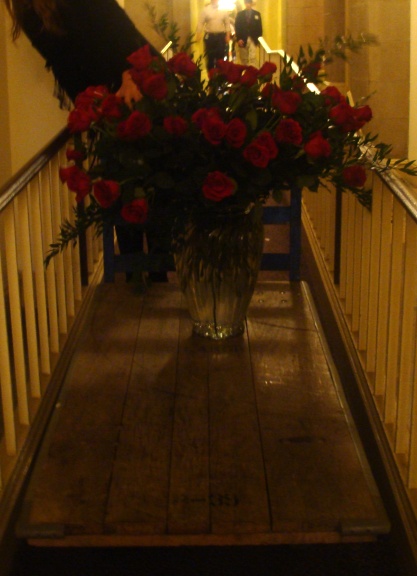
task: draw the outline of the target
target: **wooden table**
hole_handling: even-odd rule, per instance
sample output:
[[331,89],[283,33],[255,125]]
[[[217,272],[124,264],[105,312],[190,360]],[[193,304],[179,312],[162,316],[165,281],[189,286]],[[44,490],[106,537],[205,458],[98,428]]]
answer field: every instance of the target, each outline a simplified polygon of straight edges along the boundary
[[155,285],[144,295],[134,295],[130,285],[100,285],[31,478],[19,524],[19,535],[40,546],[102,546],[249,545],[370,540],[390,529],[387,519],[347,408],[312,305],[307,286],[302,283],[270,282],[259,283],[251,304],[245,335],[217,343],[191,334],[191,324],[176,284]]

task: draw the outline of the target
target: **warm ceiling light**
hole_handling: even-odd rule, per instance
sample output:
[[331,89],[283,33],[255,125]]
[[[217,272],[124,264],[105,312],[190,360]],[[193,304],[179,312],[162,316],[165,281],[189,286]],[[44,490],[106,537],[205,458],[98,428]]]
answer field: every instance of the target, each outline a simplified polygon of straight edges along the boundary
[[236,1],[234,0],[219,0],[219,9],[223,10],[232,11],[236,8]]

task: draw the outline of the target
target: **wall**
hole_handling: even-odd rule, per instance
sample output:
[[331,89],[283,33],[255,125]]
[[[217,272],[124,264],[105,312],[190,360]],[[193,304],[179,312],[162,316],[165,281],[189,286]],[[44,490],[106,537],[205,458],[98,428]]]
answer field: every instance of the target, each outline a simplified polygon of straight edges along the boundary
[[[60,110],[58,100],[53,96],[54,88],[54,80],[52,74],[46,71],[43,60],[31,46],[28,40],[23,35],[13,44],[10,35],[10,20],[2,1],[0,7],[0,100],[2,104],[0,108],[0,186],[22,167],[27,162],[45,145],[51,141],[66,124],[67,111]],[[164,42],[151,30],[144,6],[147,0],[118,0],[135,21],[137,25],[159,49]],[[171,4],[170,0],[158,0],[157,5],[158,14],[166,11]],[[183,13],[182,8],[176,7],[176,13]],[[189,13],[188,7],[186,11],[187,18]]]
[[[345,23],[345,0],[324,0],[324,37],[331,41],[338,35],[344,34],[346,26]],[[342,83],[345,79],[345,65],[343,61],[337,58],[328,68],[326,71],[329,81]]]
[[[23,35],[13,44],[10,35],[10,19],[1,1],[0,6],[0,97],[2,104],[0,108],[0,186],[14,174],[60,131],[66,125],[67,111],[61,110],[57,99],[53,96],[54,88],[54,80],[52,74],[46,71],[43,60],[31,46],[28,40]],[[148,20],[142,15],[147,13],[144,6],[146,0],[118,0],[135,19],[138,26],[158,47],[162,47],[163,42],[150,28]],[[158,13],[171,2],[158,0]]]
[[172,0],[160,0],[156,1],[148,0],[124,0],[124,8],[136,26],[140,31],[158,50],[162,49],[165,44],[163,40],[152,28],[148,12],[146,8],[146,4],[150,4],[155,7],[158,18],[159,17],[166,12],[171,20],[172,14],[171,8]]
[[[298,56],[300,46],[306,49],[309,44],[315,49],[319,46],[319,41],[327,39],[332,42],[336,35],[345,33],[345,0],[286,0],[284,25],[285,33],[285,42],[284,46],[287,52],[294,57]],[[343,61],[336,61],[325,71],[328,75],[328,80],[339,83],[344,81],[345,71]]]
[[324,0],[285,0],[285,45],[284,47],[288,54],[294,57],[298,55],[300,45],[305,47],[309,44],[317,48],[318,39],[325,36],[324,18],[325,10]]
[[[417,159],[417,108],[416,104],[417,100],[417,66],[413,65],[410,68],[410,87],[409,110],[409,130],[408,151],[408,155],[410,158]],[[414,64],[414,58],[417,53],[417,0],[411,0],[410,13],[410,62]]]
[[364,31],[372,32],[378,36],[379,46],[369,48],[350,58],[348,82],[355,98],[371,94],[370,105],[374,113],[374,120],[368,125],[372,131],[379,134],[380,140],[393,144],[393,155],[399,157],[408,156],[408,146],[410,71],[410,0],[349,0],[347,12],[347,29],[356,35]]
[[0,30],[0,76],[1,80],[0,91],[2,115],[7,116],[4,122],[2,117],[0,124],[1,162],[0,185],[21,167],[46,144],[65,126],[67,113],[59,109],[58,100],[53,97],[54,84],[52,76],[45,69],[43,60],[33,49],[25,37],[20,37],[16,43],[12,42],[10,36],[10,20],[2,3],[0,7],[0,16],[2,23]]
[[11,163],[10,136],[9,109],[8,102],[7,77],[7,70],[5,65],[7,57],[6,45],[7,29],[4,7],[0,12],[0,99],[2,103],[0,107],[0,185],[12,172]]
[[317,39],[327,37],[331,40],[337,33],[350,32],[355,37],[364,32],[370,32],[378,37],[379,45],[363,49],[359,55],[349,55],[349,63],[346,67],[340,62],[327,67],[328,79],[335,82],[342,82],[346,74],[346,85],[352,92],[354,99],[371,96],[369,103],[374,113],[374,118],[368,126],[371,131],[378,134],[380,139],[393,145],[393,156],[400,157],[407,156],[408,142],[408,129],[410,58],[410,1],[415,6],[415,0],[286,0],[285,48],[291,55],[297,55],[299,45],[317,44]]
[[[254,0],[253,7],[261,13],[263,29],[263,37],[272,50],[280,49],[284,46],[283,31],[283,11],[282,0]],[[240,4],[244,9],[244,2],[241,0]]]
[[185,39],[192,29],[191,18],[191,11],[192,5],[190,0],[124,0],[124,8],[137,27],[152,44],[159,50],[163,48],[165,44],[164,40],[153,30],[148,10],[145,8],[148,3],[156,9],[157,18],[166,13],[171,23],[176,23],[179,27],[181,40],[185,42]]

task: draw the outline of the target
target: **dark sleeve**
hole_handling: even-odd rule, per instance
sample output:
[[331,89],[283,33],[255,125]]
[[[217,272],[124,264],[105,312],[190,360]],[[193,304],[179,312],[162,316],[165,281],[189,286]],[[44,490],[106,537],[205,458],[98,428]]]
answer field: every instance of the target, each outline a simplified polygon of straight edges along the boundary
[[242,27],[241,25],[242,21],[241,14],[239,11],[236,16],[235,23],[235,30],[236,40],[238,40],[242,39]]
[[63,5],[61,12],[64,31],[63,35],[55,35],[45,31],[33,11],[27,11],[26,24],[23,28],[35,47],[46,60],[46,65],[51,68],[59,84],[73,101],[78,93],[90,86],[105,84],[112,90],[117,90],[120,85],[123,71],[129,67],[126,57],[148,42],[135,26],[116,0],[68,0]]
[[91,59],[92,66],[104,71],[106,69],[111,77],[119,76],[128,65],[126,61],[127,56],[147,42],[124,11],[115,0],[68,0],[68,9],[64,12],[69,32],[76,47],[77,56],[85,61],[87,65]]
[[262,36],[263,35],[262,20],[260,12],[259,14],[258,12],[259,16],[259,26],[258,37]]

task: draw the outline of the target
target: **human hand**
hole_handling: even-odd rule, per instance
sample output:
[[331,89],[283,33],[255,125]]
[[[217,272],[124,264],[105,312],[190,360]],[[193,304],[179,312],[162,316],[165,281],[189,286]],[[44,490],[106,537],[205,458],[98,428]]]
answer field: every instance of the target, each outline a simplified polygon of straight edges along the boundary
[[128,107],[131,108],[133,105],[133,103],[138,101],[143,97],[138,87],[132,78],[130,72],[127,70],[122,73],[122,83],[119,89],[115,95],[123,99]]

